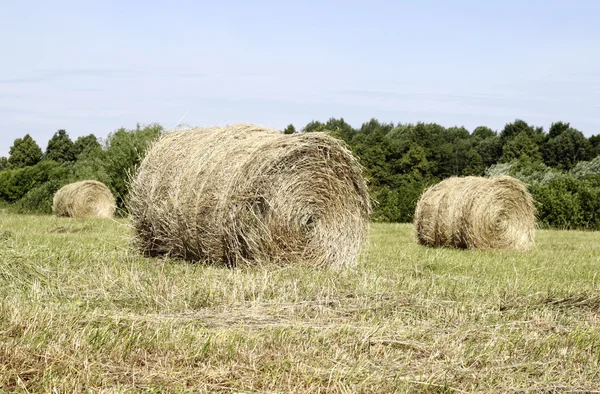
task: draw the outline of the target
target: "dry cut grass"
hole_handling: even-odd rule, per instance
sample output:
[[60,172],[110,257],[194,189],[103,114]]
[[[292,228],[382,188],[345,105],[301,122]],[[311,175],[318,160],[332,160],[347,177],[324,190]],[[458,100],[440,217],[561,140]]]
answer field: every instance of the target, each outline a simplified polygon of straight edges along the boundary
[[464,392],[593,392],[600,387],[600,294],[599,287],[600,245],[597,232],[538,231],[536,251],[528,253],[425,248],[415,242],[410,225],[373,225],[369,245],[357,267],[336,272],[298,267],[246,267],[234,269],[155,258],[143,258],[130,251],[128,227],[124,221],[0,215],[0,389],[11,392],[278,392],[282,393],[415,392],[441,393]]

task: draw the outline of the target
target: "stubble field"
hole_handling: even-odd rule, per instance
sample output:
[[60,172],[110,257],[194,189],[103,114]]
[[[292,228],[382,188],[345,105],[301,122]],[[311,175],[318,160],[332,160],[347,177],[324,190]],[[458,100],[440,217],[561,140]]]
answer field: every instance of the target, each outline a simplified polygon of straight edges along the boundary
[[530,253],[465,251],[423,248],[415,243],[410,224],[373,224],[368,244],[357,267],[337,272],[296,267],[260,267],[231,269],[166,259],[149,259],[138,256],[130,247],[127,220],[62,219],[46,216],[23,216],[0,212],[0,390],[30,392],[169,392],[193,391],[254,392],[430,392],[600,392],[600,234],[592,232],[538,230],[536,250]]

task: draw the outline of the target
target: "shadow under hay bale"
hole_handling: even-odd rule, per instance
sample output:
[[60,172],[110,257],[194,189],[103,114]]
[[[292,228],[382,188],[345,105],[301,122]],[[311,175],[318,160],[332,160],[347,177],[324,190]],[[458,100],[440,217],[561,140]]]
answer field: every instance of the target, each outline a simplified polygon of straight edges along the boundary
[[86,180],[66,185],[57,191],[53,199],[53,212],[56,216],[60,216],[78,218],[90,217],[105,218],[113,218],[116,208],[115,199],[109,189],[101,182],[90,180]]
[[470,176],[449,178],[427,189],[422,195],[416,207],[414,223],[418,240],[422,245],[477,249],[500,249],[531,250],[534,246],[535,223],[536,223],[534,202],[525,185],[516,179],[508,176],[488,178]]
[[148,256],[168,255],[193,261],[200,260],[223,263],[228,265],[270,263],[285,264],[301,261],[316,266],[342,267],[355,265],[368,227],[370,200],[361,167],[343,142],[322,133],[284,135],[276,131],[245,124],[238,124],[223,128],[193,129],[168,132],[148,152],[131,184],[129,206],[138,246]]

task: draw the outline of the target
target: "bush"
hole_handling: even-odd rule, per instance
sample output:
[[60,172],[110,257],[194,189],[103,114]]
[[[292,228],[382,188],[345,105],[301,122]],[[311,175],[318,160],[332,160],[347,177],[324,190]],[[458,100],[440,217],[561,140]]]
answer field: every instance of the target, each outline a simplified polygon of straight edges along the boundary
[[536,200],[539,221],[542,226],[569,229],[589,229],[600,230],[600,176],[578,179],[572,176],[565,175],[554,179],[546,184],[536,183],[530,185],[530,190]]
[[385,186],[378,189],[374,197],[376,201],[373,208],[374,211],[372,216],[373,220],[383,222],[412,222],[417,202],[422,193],[428,185],[424,182],[411,181],[407,180],[396,187],[392,188]]
[[544,227],[553,227],[567,229],[595,229],[600,230],[600,156],[591,161],[578,163],[570,172],[561,171],[539,163],[531,164],[516,161],[494,165],[487,169],[486,176],[503,175],[512,175],[527,184],[536,201],[539,223]]
[[53,161],[44,161],[32,166],[0,172],[0,198],[8,202],[15,202],[21,199],[31,190],[49,181],[59,181],[67,179],[70,174],[70,170],[67,166],[63,166]]
[[117,203],[119,208],[125,208],[128,197],[128,182],[145,155],[149,147],[159,138],[164,129],[158,124],[152,124],[142,128],[138,125],[135,130],[120,129],[110,134],[106,141],[102,158],[103,170],[111,181],[106,183],[117,198]]
[[583,161],[578,163],[570,172],[570,173],[578,178],[580,178],[592,175],[596,175],[600,174],[600,156],[597,157],[590,161]]
[[51,214],[52,210],[53,200],[54,194],[67,182],[55,180],[51,180],[31,190],[21,199],[15,204],[13,208],[16,213],[30,213]]
[[583,179],[581,182],[579,193],[581,197],[581,205],[583,216],[580,228],[600,230],[600,176],[596,176]]

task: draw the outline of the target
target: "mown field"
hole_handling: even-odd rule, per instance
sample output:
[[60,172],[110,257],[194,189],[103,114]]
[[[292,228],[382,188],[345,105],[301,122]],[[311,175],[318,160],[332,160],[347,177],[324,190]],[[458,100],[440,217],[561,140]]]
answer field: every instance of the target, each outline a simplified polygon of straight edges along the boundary
[[369,244],[358,267],[340,272],[293,267],[267,267],[234,269],[140,257],[130,249],[127,221],[62,219],[45,216],[20,216],[0,212],[0,388],[7,392],[179,392],[183,391],[264,392],[430,392],[600,392],[600,232],[537,231],[537,250],[529,253],[457,251],[425,248],[415,244],[410,225],[373,224]]

